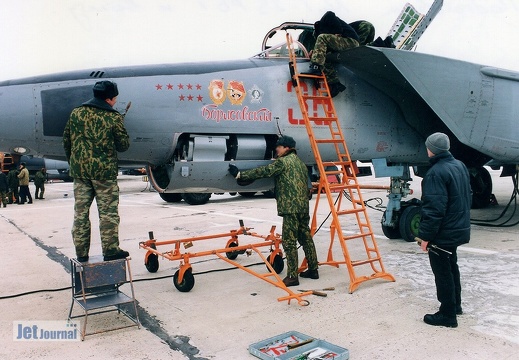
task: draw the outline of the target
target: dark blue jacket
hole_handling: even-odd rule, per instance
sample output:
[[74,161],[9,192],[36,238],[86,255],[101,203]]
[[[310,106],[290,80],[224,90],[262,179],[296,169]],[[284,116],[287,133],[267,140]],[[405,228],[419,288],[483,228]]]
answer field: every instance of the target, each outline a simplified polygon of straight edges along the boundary
[[470,242],[470,218],[471,196],[470,179],[468,171],[464,164],[452,156],[450,152],[445,152],[434,156],[430,160],[432,166],[428,171],[422,181],[422,200],[421,217],[419,231],[419,238],[442,247],[454,247]]

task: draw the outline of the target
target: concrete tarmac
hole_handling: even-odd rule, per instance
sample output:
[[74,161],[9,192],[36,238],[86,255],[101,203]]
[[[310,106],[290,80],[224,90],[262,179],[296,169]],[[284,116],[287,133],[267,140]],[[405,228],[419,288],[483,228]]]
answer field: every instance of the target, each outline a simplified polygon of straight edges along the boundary
[[[120,176],[120,246],[130,252],[135,291],[143,327],[125,329],[89,336],[84,342],[42,341],[14,341],[13,321],[66,320],[71,303],[69,259],[75,256],[71,235],[74,202],[71,182],[46,184],[45,200],[36,200],[30,205],[12,205],[0,209],[0,240],[4,247],[0,254],[0,359],[9,359],[256,359],[247,351],[250,344],[285,332],[294,330],[348,349],[351,359],[513,359],[519,358],[519,226],[495,228],[473,225],[471,242],[458,250],[462,284],[463,315],[458,317],[459,328],[432,327],[423,323],[423,314],[436,312],[438,307],[433,276],[426,256],[415,243],[387,239],[379,226],[382,214],[380,202],[387,203],[385,190],[364,190],[363,196],[370,206],[369,214],[386,271],[396,278],[395,283],[380,279],[363,282],[353,294],[348,293],[349,279],[346,267],[320,266],[320,280],[300,279],[300,286],[291,289],[318,289],[334,287],[327,297],[308,296],[309,306],[277,301],[285,292],[213,256],[190,259],[196,283],[190,292],[178,292],[173,285],[172,277],[179,265],[178,261],[159,260],[160,267],[157,273],[149,273],[144,266],[145,251],[138,248],[139,242],[147,240],[149,231],[153,231],[157,241],[221,233],[238,228],[240,218],[255,232],[267,235],[273,224],[281,233],[281,218],[277,216],[275,200],[258,195],[248,198],[226,194],[213,196],[206,205],[192,206],[185,203],[166,203],[137,176]],[[492,171],[494,190],[499,204],[484,210],[472,210],[472,217],[489,219],[499,215],[510,198],[512,183],[510,178],[499,178],[499,172]],[[100,329],[128,322],[114,312],[89,317],[89,329]],[[329,219],[314,237],[320,262],[325,260],[330,241]],[[91,213],[93,234],[90,255],[101,255],[97,213],[94,202]],[[195,242],[187,251],[194,252],[224,247],[227,239]],[[239,255],[237,261],[243,264],[254,264],[261,261],[258,255]],[[319,221],[324,221],[329,211],[324,195],[319,207]],[[388,179],[360,178],[362,184],[388,185]],[[417,177],[412,184],[415,198],[420,196],[420,181]],[[334,259],[341,260],[342,252],[338,246],[333,246]],[[360,242],[348,244],[352,252],[362,248]],[[44,291],[11,298],[7,296],[36,290]],[[265,272],[265,264],[250,267],[260,273]],[[350,221],[344,228],[355,227]],[[268,248],[262,248],[263,254],[268,255]],[[309,206],[313,209],[315,194]],[[128,284],[122,290],[129,291]]]

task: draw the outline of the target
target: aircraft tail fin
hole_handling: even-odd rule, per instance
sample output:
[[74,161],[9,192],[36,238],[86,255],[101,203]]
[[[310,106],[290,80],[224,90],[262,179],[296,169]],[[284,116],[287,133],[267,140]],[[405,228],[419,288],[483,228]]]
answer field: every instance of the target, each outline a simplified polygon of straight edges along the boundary
[[409,2],[405,5],[400,14],[393,25],[392,28],[387,35],[392,37],[397,49],[410,50],[414,47],[421,36],[442,8],[443,4],[443,0],[434,0],[434,1],[426,15],[419,13]]

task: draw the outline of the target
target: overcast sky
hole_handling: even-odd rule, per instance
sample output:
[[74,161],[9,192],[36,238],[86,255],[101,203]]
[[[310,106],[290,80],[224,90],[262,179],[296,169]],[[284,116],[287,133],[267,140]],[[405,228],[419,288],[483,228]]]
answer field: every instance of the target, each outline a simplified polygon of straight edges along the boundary
[[[259,52],[263,37],[267,31],[285,21],[302,21],[314,23],[325,11],[332,10],[347,23],[364,18],[375,24],[377,36],[385,37],[406,2],[403,0],[132,0],[0,0],[0,80],[73,70],[115,66],[237,59],[247,58]],[[418,43],[417,51],[519,71],[519,0],[444,0],[444,7]],[[434,0],[410,0],[416,9],[424,14]]]

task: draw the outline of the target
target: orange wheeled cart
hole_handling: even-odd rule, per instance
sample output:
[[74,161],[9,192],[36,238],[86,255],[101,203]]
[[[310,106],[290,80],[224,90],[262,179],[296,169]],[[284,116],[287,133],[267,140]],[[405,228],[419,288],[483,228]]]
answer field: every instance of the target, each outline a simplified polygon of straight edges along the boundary
[[[154,273],[159,270],[159,256],[167,260],[180,260],[180,268],[175,273],[173,277],[174,286],[181,292],[189,292],[194,286],[195,281],[190,262],[191,258],[214,255],[236,267],[269,283],[287,292],[287,296],[278,298],[278,301],[288,301],[289,305],[292,299],[296,299],[299,305],[305,306],[310,303],[302,298],[313,293],[311,291],[295,293],[285,286],[278,274],[284,269],[283,254],[280,248],[281,239],[280,235],[275,233],[276,226],[272,226],[269,234],[264,236],[248,230],[252,229],[244,226],[240,219],[240,228],[225,233],[172,240],[158,241],[154,239],[153,232],[149,232],[149,240],[140,243],[138,247],[147,250],[144,260],[147,271]],[[267,269],[267,273],[259,273],[235,261],[239,254],[256,252],[265,264]],[[227,239],[225,247],[218,247],[212,250],[197,252],[182,252],[181,245],[186,249],[192,246],[194,242],[221,239]],[[260,247],[270,247],[270,254],[266,257],[259,251]],[[173,249],[164,252],[157,250],[162,246],[173,245]],[[258,240],[258,242],[240,243],[244,238]]]

